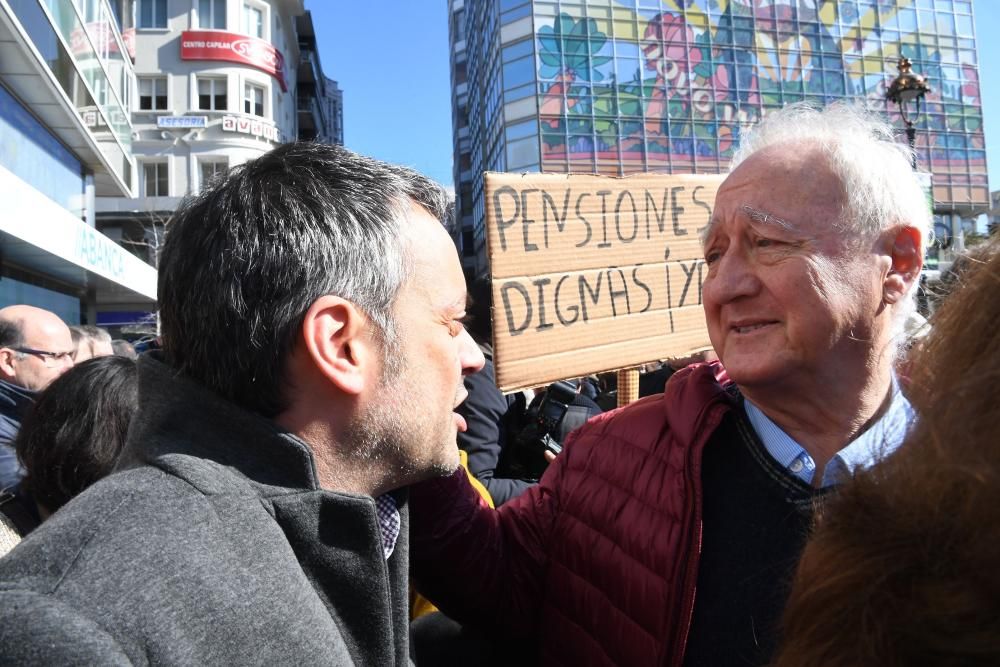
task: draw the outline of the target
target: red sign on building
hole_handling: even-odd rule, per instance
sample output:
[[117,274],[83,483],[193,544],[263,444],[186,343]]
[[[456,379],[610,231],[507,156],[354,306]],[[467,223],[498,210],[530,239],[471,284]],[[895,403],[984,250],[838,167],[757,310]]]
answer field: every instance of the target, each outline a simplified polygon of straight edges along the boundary
[[216,30],[194,30],[181,32],[181,60],[213,60],[234,62],[251,66],[266,72],[276,78],[283,92],[288,92],[284,77],[284,59],[282,53],[267,41],[249,36]]

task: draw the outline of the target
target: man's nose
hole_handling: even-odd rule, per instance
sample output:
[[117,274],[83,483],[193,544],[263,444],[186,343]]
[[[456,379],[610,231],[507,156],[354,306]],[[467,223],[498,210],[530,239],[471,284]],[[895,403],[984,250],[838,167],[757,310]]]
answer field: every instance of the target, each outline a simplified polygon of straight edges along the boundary
[[461,338],[460,359],[462,367],[463,375],[470,375],[480,371],[485,366],[485,358],[481,350],[469,333],[463,329],[460,335]]
[[755,264],[741,249],[731,249],[724,256],[719,259],[712,276],[704,284],[704,298],[720,304],[729,302],[744,297],[754,295],[760,288],[760,282]]

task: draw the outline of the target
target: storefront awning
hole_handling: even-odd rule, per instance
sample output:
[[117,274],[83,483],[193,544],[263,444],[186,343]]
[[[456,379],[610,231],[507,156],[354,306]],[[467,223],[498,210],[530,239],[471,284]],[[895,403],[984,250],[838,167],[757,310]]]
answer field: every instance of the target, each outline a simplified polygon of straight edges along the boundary
[[0,165],[0,250],[3,262],[17,265],[80,288],[92,287],[120,290],[124,288],[136,295],[136,301],[156,301],[157,271],[36,190],[7,169]]

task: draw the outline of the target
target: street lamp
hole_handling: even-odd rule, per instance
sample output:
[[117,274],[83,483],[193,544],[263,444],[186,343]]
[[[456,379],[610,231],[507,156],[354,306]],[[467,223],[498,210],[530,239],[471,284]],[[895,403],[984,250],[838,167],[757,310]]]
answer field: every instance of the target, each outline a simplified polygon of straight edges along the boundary
[[[902,57],[897,65],[899,73],[891,82],[886,94],[888,100],[897,104],[905,124],[908,141],[912,154],[911,166],[916,170],[915,135],[914,125],[919,116],[921,99],[931,90],[924,76],[912,72],[912,64],[908,58]],[[908,108],[913,103],[913,114],[908,113]]]

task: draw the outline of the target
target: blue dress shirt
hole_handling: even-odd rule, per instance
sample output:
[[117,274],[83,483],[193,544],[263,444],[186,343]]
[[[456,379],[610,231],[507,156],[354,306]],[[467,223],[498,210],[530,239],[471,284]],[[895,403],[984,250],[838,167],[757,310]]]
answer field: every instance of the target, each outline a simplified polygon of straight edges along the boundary
[[[914,411],[910,403],[902,393],[894,377],[890,404],[884,414],[831,459],[825,469],[821,486],[825,488],[843,480],[856,469],[869,467],[898,448],[903,441],[914,416]],[[808,484],[812,484],[816,465],[811,456],[794,440],[749,400],[745,400],[746,413],[755,431],[770,455],[791,474]]]

